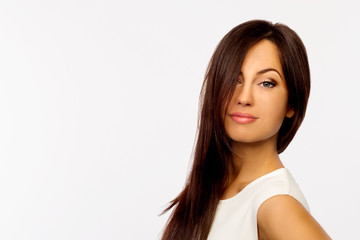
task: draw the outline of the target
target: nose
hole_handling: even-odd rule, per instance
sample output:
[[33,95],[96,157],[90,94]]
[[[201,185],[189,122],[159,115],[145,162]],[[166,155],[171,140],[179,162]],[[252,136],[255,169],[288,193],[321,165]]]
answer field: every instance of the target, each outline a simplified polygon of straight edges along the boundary
[[253,97],[251,85],[242,84],[240,87],[239,92],[237,98],[237,104],[239,104],[245,106],[252,106],[253,104]]

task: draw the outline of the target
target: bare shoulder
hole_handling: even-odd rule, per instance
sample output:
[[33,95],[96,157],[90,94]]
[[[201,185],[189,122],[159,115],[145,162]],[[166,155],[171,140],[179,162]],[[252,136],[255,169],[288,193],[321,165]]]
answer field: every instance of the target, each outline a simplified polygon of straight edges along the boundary
[[294,198],[288,195],[278,195],[268,199],[260,206],[257,214],[258,222],[259,239],[290,239],[294,240],[299,239],[315,240],[326,239],[331,239],[319,224],[303,206],[303,205]]

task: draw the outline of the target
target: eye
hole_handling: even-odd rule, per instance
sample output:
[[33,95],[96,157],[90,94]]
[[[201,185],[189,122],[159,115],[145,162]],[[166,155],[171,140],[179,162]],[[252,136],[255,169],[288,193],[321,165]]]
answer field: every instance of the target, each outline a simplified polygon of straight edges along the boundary
[[272,88],[276,86],[276,83],[269,81],[264,81],[260,83],[261,86],[265,88]]

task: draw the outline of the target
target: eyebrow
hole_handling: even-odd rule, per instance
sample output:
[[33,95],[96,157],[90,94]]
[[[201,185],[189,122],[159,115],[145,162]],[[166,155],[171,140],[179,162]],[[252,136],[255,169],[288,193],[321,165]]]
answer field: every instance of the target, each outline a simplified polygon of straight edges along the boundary
[[270,71],[274,71],[279,75],[282,80],[283,78],[280,73],[280,72],[273,68],[267,68],[265,69],[264,69],[256,73],[258,74],[255,75],[260,75]]
[[[283,78],[279,71],[273,68],[267,68],[262,70],[261,70],[256,73],[256,75],[260,75],[270,71],[274,71],[279,75],[282,80]],[[243,72],[240,72],[241,77],[243,74]]]

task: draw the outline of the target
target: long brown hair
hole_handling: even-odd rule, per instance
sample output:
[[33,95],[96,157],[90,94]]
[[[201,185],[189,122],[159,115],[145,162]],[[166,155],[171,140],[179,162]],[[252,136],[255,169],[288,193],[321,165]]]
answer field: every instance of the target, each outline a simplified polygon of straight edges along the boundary
[[231,165],[232,152],[230,139],[225,132],[223,119],[224,111],[233,94],[245,55],[254,44],[264,39],[272,41],[277,47],[288,89],[289,97],[289,104],[295,111],[294,117],[285,119],[279,131],[277,147],[278,153],[283,152],[292,140],[304,117],[310,90],[310,74],[306,51],[304,46],[298,35],[288,27],[282,24],[274,24],[261,20],[252,20],[239,25],[226,34],[217,47],[211,59],[207,69],[200,96],[198,129],[192,168],[189,174],[183,191],[171,202],[169,207],[164,212],[174,207],[162,236],[162,240],[203,240],[207,239],[219,200],[223,193],[225,184],[228,179],[228,170]]

